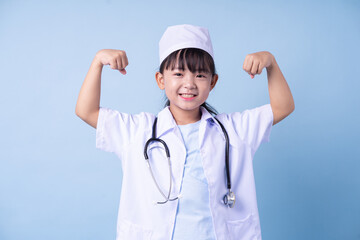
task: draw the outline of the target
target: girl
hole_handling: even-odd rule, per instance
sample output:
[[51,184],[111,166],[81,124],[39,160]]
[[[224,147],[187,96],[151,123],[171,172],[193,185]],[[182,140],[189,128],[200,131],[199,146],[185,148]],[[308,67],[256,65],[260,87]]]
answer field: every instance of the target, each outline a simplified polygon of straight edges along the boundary
[[294,109],[294,102],[289,88],[272,54],[265,51],[247,55],[242,68],[253,78],[265,68],[267,70],[270,104],[253,109],[229,114],[219,114],[205,102],[218,80],[213,59],[213,51],[209,34],[207,29],[191,25],[175,25],[167,28],[159,43],[160,68],[155,77],[159,88],[164,90],[168,99],[167,106],[156,116],[150,113],[142,113],[132,115],[105,108],[100,108],[100,87],[102,67],[107,64],[125,74],[128,63],[125,51],[117,50],[101,50],[97,53],[81,88],[76,107],[76,114],[87,123],[96,129],[96,147],[114,153],[121,159],[123,171],[123,182],[118,216],[117,239],[216,239],[220,240],[237,239],[261,239],[260,223],[256,199],[252,160],[255,153],[261,143],[269,140],[271,127],[289,115]]

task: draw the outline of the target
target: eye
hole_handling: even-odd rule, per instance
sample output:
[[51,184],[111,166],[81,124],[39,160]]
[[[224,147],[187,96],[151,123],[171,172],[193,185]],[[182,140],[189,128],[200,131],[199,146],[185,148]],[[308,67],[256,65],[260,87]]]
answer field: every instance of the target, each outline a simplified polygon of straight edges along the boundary
[[174,73],[175,76],[182,76],[182,74],[180,73]]
[[199,74],[195,77],[202,78],[206,78],[206,76],[201,74]]

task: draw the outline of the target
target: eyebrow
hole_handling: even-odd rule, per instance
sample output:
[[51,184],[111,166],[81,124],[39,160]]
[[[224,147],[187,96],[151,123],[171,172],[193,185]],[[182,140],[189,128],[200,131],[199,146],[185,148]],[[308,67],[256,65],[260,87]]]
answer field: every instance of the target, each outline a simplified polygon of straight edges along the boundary
[[[197,73],[208,73],[210,72],[204,69],[198,69],[194,72]],[[175,68],[171,71],[185,71],[185,69],[177,68]]]

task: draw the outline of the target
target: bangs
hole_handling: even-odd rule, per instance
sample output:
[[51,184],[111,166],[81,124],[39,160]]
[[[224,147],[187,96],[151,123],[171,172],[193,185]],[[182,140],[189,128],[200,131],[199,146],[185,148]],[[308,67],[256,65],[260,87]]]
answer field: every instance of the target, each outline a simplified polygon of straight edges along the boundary
[[204,72],[212,74],[216,74],[215,71],[215,67],[213,59],[210,54],[203,50],[196,48],[184,48],[186,49],[181,49],[171,53],[168,57],[164,59],[160,66],[160,72],[163,73],[164,69],[169,70],[167,69],[173,70],[176,68],[183,71],[187,68],[190,72],[194,73],[199,72]]

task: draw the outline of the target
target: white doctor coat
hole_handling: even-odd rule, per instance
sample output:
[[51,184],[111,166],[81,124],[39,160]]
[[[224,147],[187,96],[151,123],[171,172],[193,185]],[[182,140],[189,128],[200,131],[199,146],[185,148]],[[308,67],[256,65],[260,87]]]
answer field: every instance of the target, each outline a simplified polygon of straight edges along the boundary
[[[230,174],[232,185],[232,190],[236,196],[235,208],[229,208],[223,204],[223,197],[227,193],[225,163],[225,140],[221,128],[205,108],[201,108],[202,113],[199,131],[199,143],[202,162],[209,189],[209,201],[215,233],[218,240],[245,240],[256,239],[261,240],[261,230],[257,204],[252,160],[255,153],[261,143],[269,140],[273,119],[273,114],[270,104],[249,110],[228,114],[220,114],[216,117],[222,122],[228,133],[230,141]],[[173,232],[178,200],[156,205],[154,202],[164,200],[157,188],[152,178],[143,154],[145,142],[152,136],[152,127],[155,116],[150,113],[143,113],[132,115],[123,113],[105,108],[100,108],[96,134],[96,147],[109,152],[113,152],[120,158],[123,170],[123,179],[118,216],[117,231],[117,240],[151,240],[170,240]],[[171,197],[179,195],[186,155],[186,150],[179,130],[169,108],[165,108],[158,114],[157,131],[157,136],[166,142],[170,150],[172,173],[173,175]],[[152,170],[157,181],[164,193],[167,194],[169,189],[169,168],[163,147],[159,143],[154,143],[149,146],[148,151]]]

